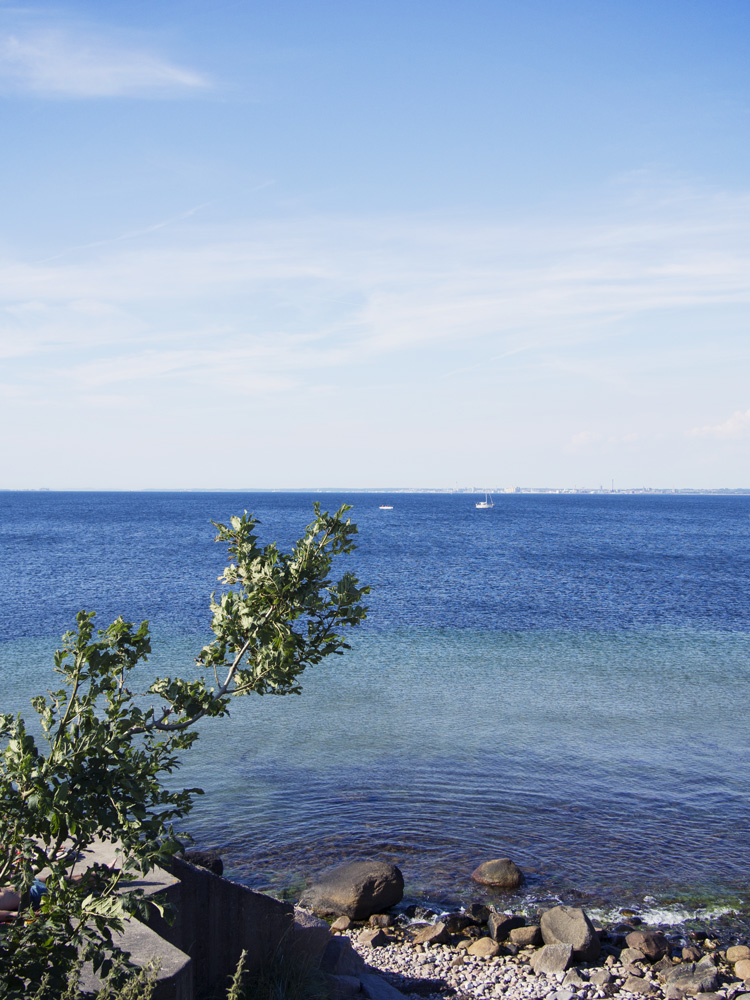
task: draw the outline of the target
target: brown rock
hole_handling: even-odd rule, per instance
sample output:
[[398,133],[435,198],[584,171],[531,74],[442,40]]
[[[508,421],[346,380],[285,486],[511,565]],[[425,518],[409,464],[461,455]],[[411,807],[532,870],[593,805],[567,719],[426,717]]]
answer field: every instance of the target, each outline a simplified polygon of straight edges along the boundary
[[488,860],[479,865],[472,873],[471,878],[480,884],[492,886],[495,888],[509,891],[517,889],[524,882],[524,876],[512,860],[505,858]]
[[396,866],[380,861],[364,861],[342,865],[324,874],[321,879],[302,894],[300,904],[311,909],[320,916],[345,915],[354,920],[366,920],[371,914],[381,912],[401,901],[403,894],[403,875]]
[[467,909],[467,914],[478,924],[485,924],[491,912],[489,907],[484,904],[476,902],[472,902]]
[[362,945],[373,947],[382,947],[391,943],[391,939],[381,927],[371,927],[361,931],[358,938],[358,942]]
[[545,945],[559,943],[571,944],[576,960],[589,962],[597,960],[600,953],[600,942],[592,923],[582,908],[559,905],[544,912],[539,923]]
[[511,930],[525,926],[525,921],[523,917],[510,915],[505,913],[499,913],[494,911],[489,914],[486,924],[490,935],[495,941],[503,941],[507,939]]
[[556,943],[546,945],[538,950],[531,956],[530,963],[533,970],[538,973],[551,974],[565,971],[571,962],[573,950],[570,944]]
[[626,992],[648,996],[654,995],[655,991],[651,983],[647,980],[630,976],[623,981],[622,990]]
[[370,926],[383,928],[392,926],[394,922],[393,918],[390,914],[380,913],[378,914],[374,914],[369,917],[368,922]]
[[694,962],[699,961],[703,954],[702,949],[695,945],[683,947],[681,955],[683,961],[690,962]]
[[475,926],[476,922],[471,916],[465,913],[456,912],[450,913],[442,917],[442,921],[446,926],[450,934],[457,934],[463,931],[470,926]]
[[450,939],[450,935],[445,925],[441,920],[436,923],[424,926],[415,931],[412,938],[412,944],[416,944],[428,945],[448,943]]
[[620,962],[623,964],[630,964],[639,961],[645,961],[645,954],[636,948],[626,947],[620,953]]
[[742,959],[734,964],[734,972],[737,977],[742,980],[750,980],[750,959]]
[[512,928],[509,932],[509,938],[512,943],[520,947],[537,946],[542,944],[542,937],[539,925],[530,925],[528,926],[518,927]]
[[474,941],[467,950],[467,954],[479,957],[496,957],[500,952],[500,947],[495,941],[488,937],[483,937]]
[[708,955],[698,963],[685,963],[675,966],[666,976],[666,983],[679,989],[682,993],[692,995],[699,993],[713,992],[718,984],[718,974]]
[[341,916],[331,923],[331,930],[341,932],[348,930],[353,926],[353,921],[349,918],[345,916]]
[[629,948],[637,949],[650,961],[656,961],[669,954],[669,943],[664,934],[658,931],[650,931],[636,930],[626,936],[625,941]]
[[728,948],[726,952],[726,958],[729,963],[734,964],[740,961],[750,959],[750,948],[746,945],[735,945]]

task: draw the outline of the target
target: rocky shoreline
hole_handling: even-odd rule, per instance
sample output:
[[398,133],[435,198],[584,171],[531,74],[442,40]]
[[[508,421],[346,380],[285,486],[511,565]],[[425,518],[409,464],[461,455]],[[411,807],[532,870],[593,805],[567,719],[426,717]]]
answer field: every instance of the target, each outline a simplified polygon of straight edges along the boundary
[[[639,935],[642,947],[667,942],[667,953],[657,960],[622,941],[627,925],[616,929],[594,928],[602,948],[596,960],[578,960],[569,945],[529,944],[516,950],[510,941],[499,943],[488,932],[467,936],[468,926],[453,934],[442,933],[459,914],[450,914],[432,924],[399,923],[397,916],[388,926],[351,927],[338,933],[348,937],[367,965],[385,977],[392,987],[407,995],[415,995],[428,1000],[470,1000],[502,997],[508,1000],[534,1000],[545,996],[557,1000],[603,1000],[614,995],[623,999],[648,997],[676,1000],[702,993],[702,1000],[750,1000],[750,948],[742,945],[721,950],[713,939],[683,945],[682,935],[630,929],[626,936]],[[531,934],[541,931],[538,924],[523,926]],[[382,914],[372,918],[376,926],[384,923]],[[586,911],[562,908],[578,917]]]
[[[701,1000],[750,1000],[750,948],[745,941],[721,941],[701,931],[686,932],[684,928],[651,929],[632,916],[609,925],[595,924],[582,907],[558,905],[541,909],[534,917],[476,903],[464,909],[439,914],[416,905],[400,908],[404,880],[397,867],[380,862],[356,862],[331,871],[302,895],[301,905],[331,920],[330,930],[344,940],[340,967],[329,969],[331,996],[340,1000],[363,992],[376,1000],[397,1000],[398,993],[433,1000],[489,1000],[496,997],[508,1000],[602,1000],[609,997],[638,1000],[681,1000],[701,994]],[[385,992],[378,996],[371,972],[379,973]],[[344,955],[352,956],[347,970]]]

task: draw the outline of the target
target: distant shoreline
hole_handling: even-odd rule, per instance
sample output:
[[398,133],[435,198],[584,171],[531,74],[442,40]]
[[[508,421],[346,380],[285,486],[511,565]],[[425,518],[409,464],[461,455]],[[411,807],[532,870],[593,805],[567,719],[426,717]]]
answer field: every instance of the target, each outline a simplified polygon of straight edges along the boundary
[[318,494],[324,495],[345,493],[367,495],[464,495],[473,496],[491,493],[496,496],[542,495],[557,496],[750,496],[750,488],[632,488],[614,489],[531,487],[482,489],[476,488],[422,488],[388,487],[341,487],[278,488],[258,487],[224,487],[111,489],[87,488],[55,489],[43,487],[11,488],[0,487],[0,493],[98,493],[117,494],[140,493],[183,493]]

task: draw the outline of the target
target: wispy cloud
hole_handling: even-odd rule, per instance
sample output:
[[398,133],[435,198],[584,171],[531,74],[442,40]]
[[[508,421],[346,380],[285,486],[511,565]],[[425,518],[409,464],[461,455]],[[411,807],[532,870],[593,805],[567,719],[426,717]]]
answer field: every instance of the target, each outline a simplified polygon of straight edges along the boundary
[[204,74],[178,65],[152,52],[123,45],[99,35],[65,30],[37,30],[0,35],[0,89],[6,92],[24,92],[45,97],[73,98],[138,97],[170,96],[204,90],[212,85]]
[[[42,260],[0,259],[0,355],[35,358],[36,372],[65,370],[90,389],[123,381],[191,382],[196,371],[214,384],[233,387],[246,378],[283,391],[293,379],[312,390],[336,371],[392,372],[402,365],[413,377],[439,379],[469,380],[484,367],[524,363],[527,376],[533,366],[550,382],[595,382],[621,392],[641,384],[644,366],[672,369],[680,358],[692,358],[706,338],[676,333],[676,314],[750,303],[750,202],[739,197],[670,218],[615,218],[609,223],[530,223],[522,227],[468,220],[418,217],[306,218],[212,226],[187,212],[170,220],[138,225],[85,246],[52,252]],[[641,346],[630,345],[625,366],[618,347],[586,359],[572,354],[574,345],[616,342],[629,329],[641,330]],[[711,346],[711,360],[730,366],[738,347],[729,339]]]
[[743,411],[737,411],[722,423],[715,425],[709,425],[693,428],[690,433],[693,437],[726,441],[741,440],[750,440],[750,409]]

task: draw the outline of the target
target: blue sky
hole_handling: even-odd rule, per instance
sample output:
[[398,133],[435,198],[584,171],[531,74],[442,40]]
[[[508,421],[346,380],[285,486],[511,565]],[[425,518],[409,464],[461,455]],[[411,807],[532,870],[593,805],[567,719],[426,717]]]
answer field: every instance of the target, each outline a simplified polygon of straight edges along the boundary
[[750,5],[744,0],[468,0],[430,0],[97,2],[49,5],[0,2],[1,201],[0,222],[0,486],[7,488],[225,488],[599,486],[750,486]]

